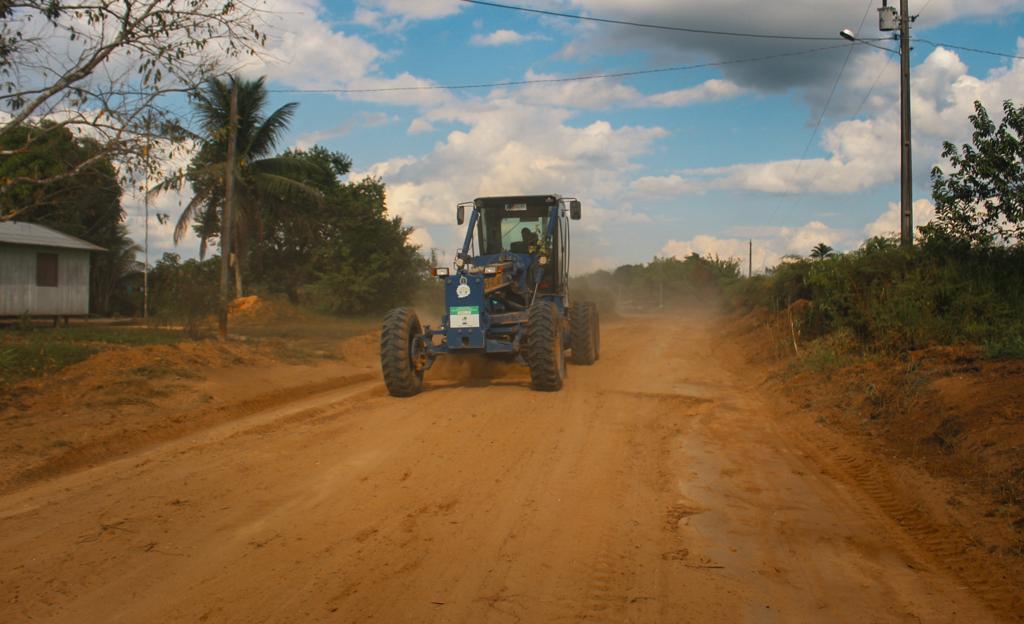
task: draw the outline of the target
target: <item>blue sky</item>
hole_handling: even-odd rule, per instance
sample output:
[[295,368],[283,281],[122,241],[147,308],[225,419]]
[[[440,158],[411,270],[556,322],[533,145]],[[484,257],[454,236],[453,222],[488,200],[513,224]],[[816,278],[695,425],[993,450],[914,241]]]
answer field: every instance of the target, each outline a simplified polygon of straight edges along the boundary
[[[576,272],[694,251],[725,256],[746,255],[747,238],[753,238],[755,270],[774,264],[783,253],[806,253],[819,241],[843,250],[855,247],[867,236],[895,230],[899,170],[898,59],[863,45],[748,63],[623,78],[503,88],[340,94],[274,93],[273,106],[295,101],[301,105],[286,146],[319,144],[351,155],[357,176],[378,175],[388,184],[389,209],[417,228],[416,242],[451,254],[460,236],[454,224],[454,204],[481,195],[558,192],[584,200],[582,231],[574,237]],[[269,54],[244,71],[268,76],[271,89],[347,89],[450,85],[626,71],[778,55],[843,43],[717,37],[599,24],[528,14],[448,0],[391,0],[344,2],[281,0],[271,3]],[[1024,103],[1024,61],[916,43],[913,53],[915,193],[918,222],[930,217],[928,170],[938,163],[942,140],[968,141],[968,116],[976,98],[996,114],[1004,98]],[[877,0],[797,0],[789,2],[658,0],[522,0],[527,6],[615,19],[729,31],[830,36],[864,22],[861,37],[878,37]],[[911,2],[911,13],[920,13],[914,35],[938,42],[1023,55],[1024,5],[1005,0]],[[167,228],[157,229],[153,257],[170,247]],[[162,208],[176,217],[178,197],[162,198]],[[824,104],[848,54],[849,58],[827,110]],[[194,256],[196,243],[186,240],[177,252]],[[812,141],[812,129],[824,109],[822,122]]]

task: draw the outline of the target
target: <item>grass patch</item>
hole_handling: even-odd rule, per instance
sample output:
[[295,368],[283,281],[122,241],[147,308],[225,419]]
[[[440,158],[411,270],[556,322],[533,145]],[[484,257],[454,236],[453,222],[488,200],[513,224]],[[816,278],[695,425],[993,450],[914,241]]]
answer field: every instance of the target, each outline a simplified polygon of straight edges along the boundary
[[795,359],[790,365],[812,371],[830,377],[834,373],[854,363],[856,347],[855,338],[847,331],[840,330],[816,339],[806,344],[799,358]]
[[1008,331],[1005,333],[991,338],[985,341],[983,345],[985,350],[986,356],[990,358],[1024,358],[1024,334],[1019,330],[1015,331]]
[[79,362],[111,346],[137,346],[155,344],[175,344],[184,338],[179,332],[141,328],[114,327],[73,326],[60,328],[16,327],[0,329],[0,388],[7,388],[23,380],[57,372],[66,367]]
[[58,341],[83,342],[95,342],[107,344],[128,346],[149,345],[166,345],[177,344],[187,338],[179,331],[139,327],[106,327],[72,326],[71,327],[51,329],[34,329],[33,332],[51,332],[51,339]]
[[56,342],[48,343],[39,339],[11,344],[4,342],[0,348],[0,387],[14,384],[28,378],[51,373],[86,359],[101,350],[97,347],[81,344]]

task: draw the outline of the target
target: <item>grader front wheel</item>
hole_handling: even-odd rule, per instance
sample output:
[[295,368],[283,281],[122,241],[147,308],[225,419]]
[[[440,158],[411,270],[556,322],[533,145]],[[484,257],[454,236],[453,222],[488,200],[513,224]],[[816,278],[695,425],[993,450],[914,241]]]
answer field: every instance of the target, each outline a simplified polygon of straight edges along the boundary
[[542,301],[530,306],[528,323],[526,328],[527,340],[525,356],[530,372],[533,389],[545,391],[556,391],[562,388],[566,374],[565,359],[562,341],[561,320],[558,308],[552,302]]
[[397,308],[389,312],[385,317],[381,334],[380,355],[383,375],[386,386],[390,394],[397,397],[406,397],[416,395],[422,388],[424,367],[422,362],[421,341],[422,328],[415,311],[410,308]]

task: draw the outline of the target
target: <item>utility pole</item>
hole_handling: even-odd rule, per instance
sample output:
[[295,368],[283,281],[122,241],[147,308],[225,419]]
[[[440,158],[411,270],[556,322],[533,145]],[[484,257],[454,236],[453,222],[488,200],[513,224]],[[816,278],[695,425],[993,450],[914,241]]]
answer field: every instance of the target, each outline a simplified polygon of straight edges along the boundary
[[912,208],[913,202],[912,185],[911,120],[910,71],[910,29],[911,17],[909,13],[908,0],[900,0],[900,14],[899,18],[901,67],[901,243],[904,247],[913,245],[913,219]]
[[[888,0],[882,0],[882,6],[879,10],[879,30],[883,32],[899,31],[901,66],[901,191],[900,230],[901,246],[913,246],[913,216],[911,110],[910,75],[910,25],[916,18],[909,13],[908,0],[900,0],[900,11],[888,5]],[[843,29],[839,34],[844,39],[891,51],[866,40],[860,39],[849,29]]]
[[225,172],[225,201],[222,212],[221,231],[221,264],[220,287],[219,334],[220,340],[226,340],[227,335],[229,296],[229,260],[232,250],[232,226],[234,191],[234,182],[237,132],[238,116],[238,88],[236,79],[232,76],[229,110],[228,139]]
[[749,244],[748,251],[748,279],[752,277],[752,239],[750,239],[748,243]]
[[152,119],[151,115],[147,115],[145,122],[146,138],[144,149],[145,182],[144,197],[144,209],[145,213],[144,232],[144,298],[143,315],[144,321],[148,321],[148,302],[149,298],[148,275],[150,269],[149,258],[149,188],[151,137],[151,123]]

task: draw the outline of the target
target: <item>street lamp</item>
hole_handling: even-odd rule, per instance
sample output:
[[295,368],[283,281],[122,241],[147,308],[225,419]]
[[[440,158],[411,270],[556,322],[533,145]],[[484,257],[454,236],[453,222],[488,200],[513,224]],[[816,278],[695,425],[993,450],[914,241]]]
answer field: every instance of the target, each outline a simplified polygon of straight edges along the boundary
[[[901,69],[901,219],[900,236],[902,245],[908,246],[913,245],[912,180],[911,127],[910,89],[910,23],[912,19],[909,14],[908,0],[900,0],[900,10],[897,16],[895,7],[890,7],[887,0],[883,0],[879,13],[879,30],[884,31],[894,31],[898,24],[900,45]],[[842,38],[855,43],[861,43],[892,52],[892,50],[859,38],[849,29],[844,29],[839,33]]]
[[875,43],[871,40],[858,38],[850,29],[843,29],[839,34],[842,38],[854,43],[870,46],[890,53],[899,53],[898,51]]

